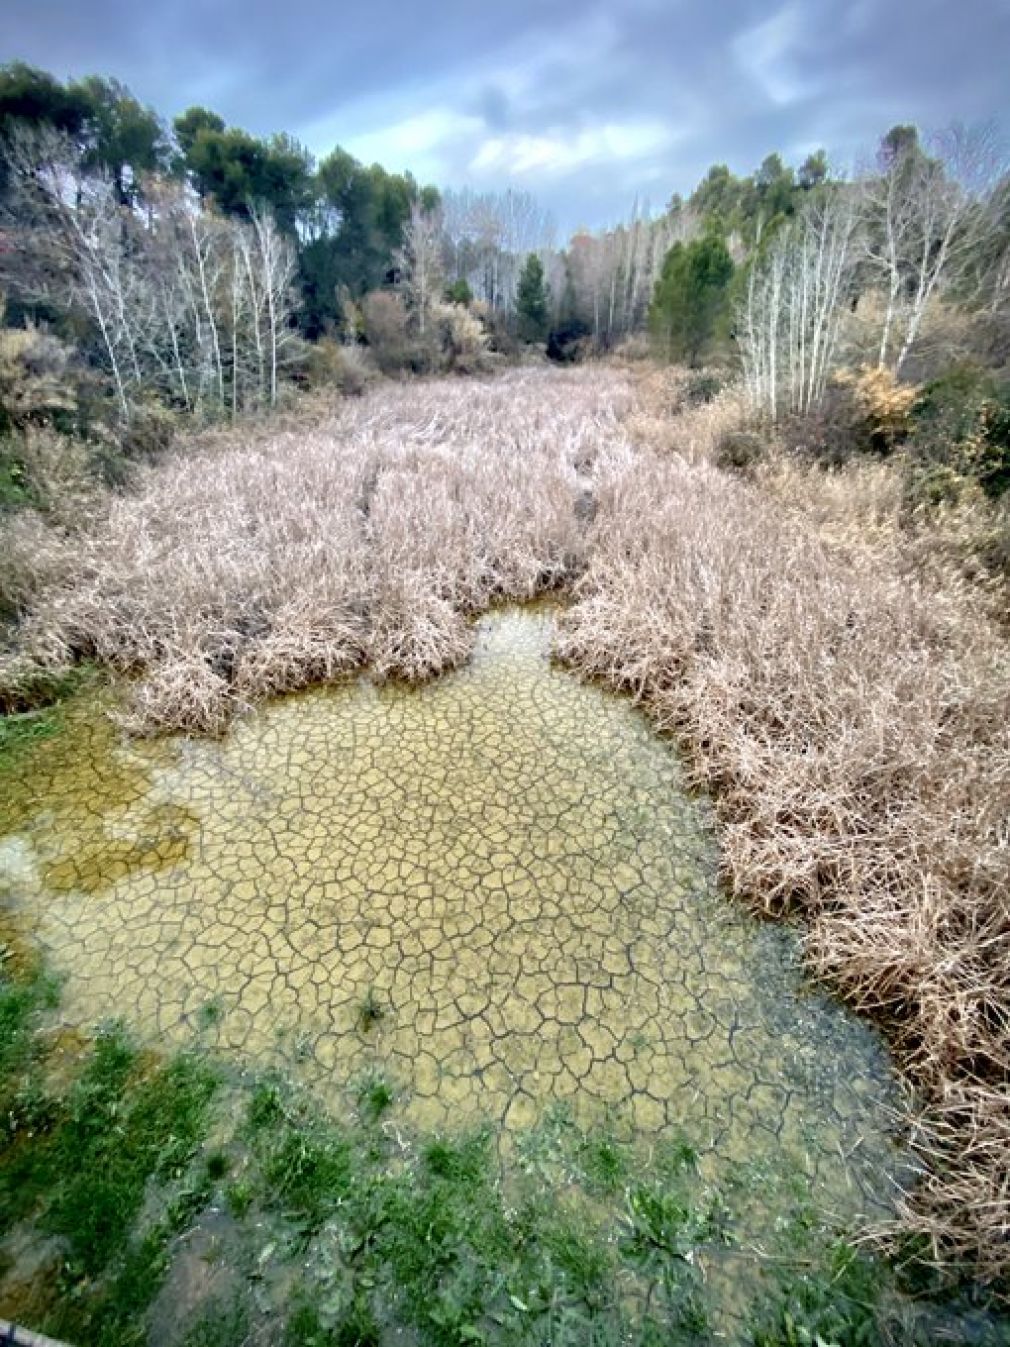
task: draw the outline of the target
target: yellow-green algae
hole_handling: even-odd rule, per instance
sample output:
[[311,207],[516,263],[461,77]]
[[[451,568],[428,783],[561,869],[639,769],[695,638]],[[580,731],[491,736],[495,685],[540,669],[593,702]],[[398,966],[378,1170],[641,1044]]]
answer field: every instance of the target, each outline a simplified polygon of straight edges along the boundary
[[491,1117],[510,1131],[533,1123],[547,1102],[565,1098],[584,1119],[605,1114],[644,1134],[682,1127],[706,1146],[708,1163],[770,1159],[807,1172],[832,1210],[851,1216],[883,1201],[895,1161],[886,1135],[893,1092],[884,1054],[870,1030],[803,985],[790,936],[746,918],[717,889],[715,848],[704,805],[686,795],[680,761],[629,704],[550,666],[551,612],[543,609],[498,611],[480,621],[475,655],[466,669],[419,689],[358,682],[282,699],[241,720],[223,740],[128,741],[87,702],[70,712],[67,732],[38,746],[19,778],[0,781],[0,894],[16,919],[29,923],[55,971],[65,974],[64,1015],[73,1026],[121,1015],[142,1037],[172,1046],[200,1031],[211,1046],[289,1068],[325,1095],[357,1072],[381,1070],[401,1093],[406,1119],[431,1128]]

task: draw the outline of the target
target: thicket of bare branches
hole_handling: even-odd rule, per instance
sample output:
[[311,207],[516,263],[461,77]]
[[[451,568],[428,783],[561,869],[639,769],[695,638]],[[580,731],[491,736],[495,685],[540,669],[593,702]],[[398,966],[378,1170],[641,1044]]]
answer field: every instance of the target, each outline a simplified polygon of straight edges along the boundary
[[591,332],[596,349],[608,349],[645,328],[647,313],[666,253],[675,242],[688,241],[701,231],[701,221],[687,208],[650,218],[636,203],[627,222],[598,233],[578,232],[569,243],[566,274],[553,283],[559,296],[566,289],[573,317],[580,319]]
[[806,414],[822,399],[829,374],[835,367],[856,265],[854,240],[859,221],[856,197],[844,192],[807,203],[796,222],[776,236],[764,261],[749,270],[745,297],[739,311],[738,338],[745,386],[752,405],[764,411],[774,421],[784,412]]
[[7,247],[0,253],[0,284],[23,299],[47,302],[78,317],[94,339],[93,355],[109,377],[123,422],[143,397],[156,392],[189,411],[208,408],[232,412],[277,403],[279,375],[295,339],[291,325],[295,252],[266,212],[251,207],[249,222],[221,218],[203,208],[187,188],[175,182],[150,183],[144,208],[123,205],[112,178],[84,167],[79,150],[57,131],[15,129],[2,145],[11,178],[6,200]]
[[[747,393],[753,408],[774,422],[786,413],[807,414],[822,401],[830,374],[845,360],[869,361],[899,377],[927,333],[930,317],[945,298],[955,298],[964,315],[979,306],[993,311],[1002,301],[1006,240],[1006,179],[1000,177],[1003,159],[994,127],[951,127],[931,137],[924,148],[915,136],[883,144],[876,165],[851,183],[836,183],[816,194],[751,265],[737,315],[737,337]],[[862,323],[852,317],[856,299],[862,299]]]
[[444,270],[453,280],[465,280],[474,295],[491,309],[512,313],[519,276],[525,256],[535,251],[544,259],[554,254],[556,227],[552,217],[530,193],[510,188],[500,193],[448,189],[442,195],[440,215]]

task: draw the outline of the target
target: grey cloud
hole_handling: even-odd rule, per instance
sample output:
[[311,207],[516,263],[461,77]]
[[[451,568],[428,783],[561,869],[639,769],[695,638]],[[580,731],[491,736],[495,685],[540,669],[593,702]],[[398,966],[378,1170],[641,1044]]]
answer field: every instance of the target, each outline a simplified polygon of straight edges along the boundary
[[513,124],[511,105],[508,96],[500,86],[490,83],[482,90],[478,103],[478,110],[489,130],[502,131],[509,129]]
[[[1006,52],[1010,49],[1010,9],[1004,0],[794,0],[599,0],[582,7],[553,0],[512,0],[507,8],[456,0],[422,6],[399,0],[337,5],[330,0],[305,0],[295,10],[271,0],[186,0],[140,7],[122,0],[5,0],[5,51],[64,75],[98,71],[118,76],[167,116],[200,101],[259,134],[284,129],[297,134],[322,123],[335,140],[377,133],[434,111],[445,124],[444,139],[426,151],[444,182],[469,181],[483,143],[513,142],[526,152],[520,185],[543,194],[564,224],[601,223],[623,213],[636,193],[660,206],[674,190],[686,192],[714,160],[747,172],[772,148],[794,157],[822,143],[837,160],[848,161],[897,119],[929,124],[1007,116]],[[392,168],[408,167],[415,147],[394,137],[387,152]],[[670,127],[668,144],[638,131],[658,125]],[[579,146],[568,165],[553,147]],[[614,152],[589,153],[597,141]]]

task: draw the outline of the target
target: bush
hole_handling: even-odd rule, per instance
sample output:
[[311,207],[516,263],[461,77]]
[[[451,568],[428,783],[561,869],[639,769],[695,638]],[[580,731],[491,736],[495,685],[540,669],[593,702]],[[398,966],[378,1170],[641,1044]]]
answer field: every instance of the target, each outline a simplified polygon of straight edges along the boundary
[[646,333],[633,333],[623,338],[615,348],[613,353],[615,358],[633,363],[651,359],[652,351],[651,341]]
[[432,319],[437,326],[442,363],[447,369],[466,374],[482,372],[488,368],[488,338],[483,324],[477,314],[459,303],[446,303],[433,306]]
[[123,455],[130,462],[153,460],[165,452],[172,444],[180,424],[180,415],[154,398],[148,398],[132,406],[129,420],[120,437],[120,448]]
[[515,357],[520,353],[520,344],[511,329],[508,315],[482,302],[472,305],[472,310],[484,325],[489,350],[504,356]]
[[444,293],[444,297],[447,303],[468,306],[473,303],[473,295],[468,282],[464,279],[459,279],[446,286]]
[[791,417],[782,427],[786,447],[809,454],[829,464],[839,465],[855,454],[888,455],[906,439],[911,425],[911,416],[920,392],[914,385],[899,384],[891,371],[863,365],[859,370],[842,370],[833,378],[819,407],[807,415]]
[[0,442],[0,513],[28,508],[40,511],[60,522],[71,523],[81,515],[95,493],[95,483],[89,451],[84,443],[44,427],[29,427],[22,433]]
[[33,497],[31,487],[26,475],[24,464],[18,450],[17,442],[13,440],[0,441],[0,512],[9,511],[37,504]]
[[344,396],[360,396],[378,375],[369,357],[368,353],[361,345],[338,342],[330,337],[324,337],[309,347],[303,373],[303,381],[309,389],[335,389]]
[[548,339],[547,354],[550,359],[559,363],[578,363],[592,353],[593,343],[591,333],[587,325],[578,319],[551,330]]
[[[0,623],[16,620],[26,611],[42,589],[63,577],[68,557],[67,548],[57,531],[49,527],[39,512],[25,508],[14,516],[2,520],[3,545],[0,549]],[[0,690],[5,680],[3,661],[0,657]]]
[[715,465],[721,469],[747,473],[765,457],[766,445],[759,434],[744,430],[732,430],[723,434],[717,443],[713,459]]
[[386,373],[396,373],[419,367],[419,351],[409,332],[407,311],[401,297],[389,291],[376,290],[366,295],[361,306],[366,340],[380,370]]
[[1010,386],[999,384],[987,371],[961,364],[925,386],[915,411],[909,445],[912,484],[925,504],[935,496],[937,503],[966,497],[975,487],[991,499],[997,499],[1010,489]]
[[689,407],[711,403],[726,386],[726,381],[718,374],[712,370],[696,372],[689,377],[684,392],[684,401]]
[[64,430],[74,430],[78,403],[76,385],[70,373],[72,349],[55,337],[30,326],[23,329],[0,329],[0,432],[23,430],[31,426],[54,425]]

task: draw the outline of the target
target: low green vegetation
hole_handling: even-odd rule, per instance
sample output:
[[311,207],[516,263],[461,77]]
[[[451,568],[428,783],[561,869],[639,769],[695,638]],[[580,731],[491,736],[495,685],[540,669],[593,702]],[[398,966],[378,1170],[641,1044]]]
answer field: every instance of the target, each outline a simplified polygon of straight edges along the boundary
[[80,666],[51,673],[39,666],[34,666],[22,677],[12,681],[0,691],[0,778],[20,763],[36,744],[57,734],[63,723],[64,703],[93,678],[93,670],[88,666]]
[[[0,1137],[0,1229],[9,1239],[0,1249],[5,1311],[71,1341],[110,1344],[138,1342],[138,1322],[168,1263],[168,1242],[208,1200],[208,1176],[193,1161],[206,1130],[217,1077],[206,1061],[185,1055],[163,1064],[139,1052],[119,1025],[103,1028],[77,1061],[76,1043],[63,1043],[50,1016],[59,999],[54,983],[34,967],[0,980],[0,1104],[3,1121]],[[32,1252],[35,1274],[22,1282],[8,1241]],[[158,1216],[136,1228],[152,1183],[163,1190]],[[65,1081],[66,1056],[74,1058],[72,1080]]]
[[[745,1166],[720,1190],[707,1183],[686,1137],[661,1139],[647,1149],[612,1126],[586,1130],[559,1104],[508,1144],[490,1125],[457,1135],[416,1136],[395,1123],[395,1092],[378,1074],[353,1092],[340,1116],[328,1114],[281,1077],[246,1078],[193,1052],[162,1061],[139,1049],[119,1025],[104,1026],[89,1045],[67,1040],[57,1029],[58,987],[35,965],[15,972],[7,959],[0,984],[0,1313],[71,1342],[121,1347],[155,1338],[184,1347],[231,1347],[255,1339],[291,1347],[369,1347],[401,1338],[434,1347],[470,1344],[693,1344],[725,1339],[767,1347],[822,1343],[850,1347],[886,1340],[925,1342],[887,1264],[856,1251],[805,1202],[801,1176],[773,1175]],[[742,1235],[741,1212],[767,1202],[768,1234],[759,1253]],[[207,1274],[186,1280],[186,1258],[222,1271],[219,1290]]]
[[39,711],[0,716],[0,773],[10,769],[23,753],[40,740],[51,737],[58,730],[59,718],[58,710],[48,708]]
[[374,987],[370,987],[362,1001],[358,1011],[358,1020],[361,1031],[367,1033],[381,1022],[385,1013],[382,1002]]
[[914,503],[932,504],[951,503],[962,500],[972,492],[981,492],[990,500],[997,500],[1010,490],[1010,384],[977,365],[959,364],[923,386],[908,425],[908,453],[911,471],[910,490]]

